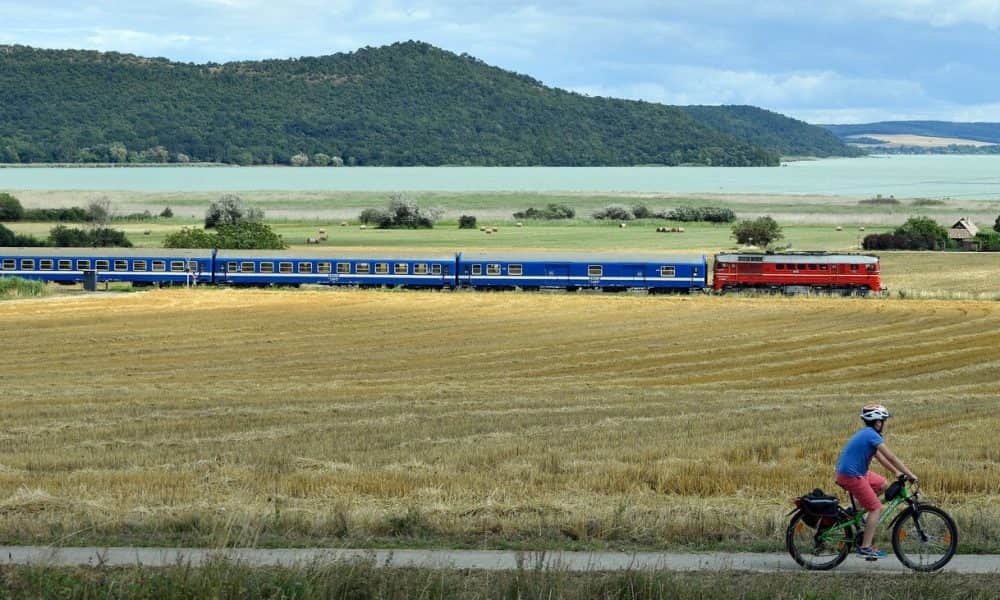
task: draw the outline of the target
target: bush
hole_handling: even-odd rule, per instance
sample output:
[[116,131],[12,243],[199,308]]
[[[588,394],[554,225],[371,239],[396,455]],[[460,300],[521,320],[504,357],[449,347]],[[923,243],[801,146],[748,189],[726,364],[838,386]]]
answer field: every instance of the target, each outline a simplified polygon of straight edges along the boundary
[[217,201],[211,203],[206,212],[205,223],[205,229],[217,228],[222,225],[230,225],[245,222],[259,222],[263,220],[264,214],[261,209],[246,205],[239,196],[232,194],[225,194]]
[[915,249],[926,249],[931,250],[948,248],[949,242],[947,230],[932,219],[927,217],[910,217],[904,224],[895,230],[895,234],[917,240],[922,240],[922,245],[928,246],[925,248],[912,248]]
[[633,215],[629,208],[619,204],[614,204],[597,211],[593,214],[593,218],[601,220],[607,219],[621,221],[631,220]]
[[980,250],[987,251],[1000,251],[1000,232],[992,231],[986,231],[977,233],[974,239],[980,242]]
[[359,219],[362,223],[372,225],[384,229],[410,229],[433,228],[433,224],[440,216],[440,211],[436,209],[420,209],[414,200],[402,194],[393,194],[385,210],[372,208],[366,209],[360,214]]
[[732,235],[740,244],[751,245],[762,247],[768,246],[774,242],[783,238],[783,234],[780,226],[774,219],[769,216],[765,216],[752,220],[743,220],[733,226],[732,231]]
[[885,197],[878,193],[875,197],[861,200],[857,203],[860,205],[889,206],[893,206],[901,204],[901,202],[893,196]]
[[550,203],[544,209],[529,208],[525,211],[513,213],[513,217],[519,220],[524,219],[549,220],[570,219],[575,217],[575,210],[567,205],[555,203]]
[[82,223],[90,220],[87,211],[80,207],[71,207],[69,208],[29,209],[24,212],[23,220],[27,221],[44,222],[48,221],[65,222],[75,222]]
[[160,217],[165,218],[171,218],[175,215],[170,207],[165,207],[163,211],[159,214]]
[[48,240],[49,245],[57,247],[129,247],[133,246],[122,231],[104,227],[100,227],[89,230],[70,228],[60,225],[51,229]]
[[165,237],[163,244],[163,248],[214,248],[218,247],[218,243],[217,236],[202,229],[191,227],[184,227],[179,231],[170,234]]
[[641,205],[634,205],[631,210],[633,215],[636,219],[646,219],[655,218],[656,216],[647,206],[639,204]]
[[460,229],[477,229],[477,219],[475,216],[467,215],[462,215],[459,219],[458,225]]
[[37,280],[31,280],[18,277],[2,277],[0,280],[0,297],[33,297],[45,295],[48,291],[45,282]]
[[993,227],[994,231],[999,232],[1000,232],[1000,216],[998,216]]
[[24,209],[19,200],[15,197],[8,193],[0,193],[0,221],[16,222],[22,219],[24,215]]
[[16,234],[0,223],[0,246],[7,247],[36,247],[45,246],[46,242],[27,235]]
[[684,222],[702,222],[729,223],[735,221],[736,215],[733,209],[717,207],[679,207],[665,213],[661,213],[659,216],[668,220]]
[[286,249],[287,247],[280,235],[276,234],[268,225],[258,222],[241,222],[236,224],[220,225],[217,229],[217,247],[223,249]]

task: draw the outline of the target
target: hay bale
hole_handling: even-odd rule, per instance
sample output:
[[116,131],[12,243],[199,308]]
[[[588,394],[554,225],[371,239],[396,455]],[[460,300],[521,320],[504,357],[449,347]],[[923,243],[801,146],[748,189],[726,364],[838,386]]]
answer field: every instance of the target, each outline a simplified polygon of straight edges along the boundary
[[328,236],[327,235],[323,235],[318,238],[320,240],[318,241],[324,242],[328,240]]
[[842,226],[838,226],[834,229],[839,232],[843,230],[843,228]]
[[865,231],[865,227],[864,226],[860,226],[862,227],[859,227],[859,231]]
[[348,222],[346,221],[342,221],[340,224],[341,227],[344,227],[348,226]]
[[622,222],[618,224],[620,228],[624,228],[626,227],[626,223]]
[[143,231],[143,235],[147,236],[150,235],[151,235],[151,230],[147,229]]
[[326,230],[324,229],[319,229],[318,233],[321,235],[326,234]]
[[368,227],[364,224],[362,224],[361,226],[360,224],[360,229],[364,230],[365,229]]
[[318,244],[319,242],[320,241],[316,238],[309,237],[311,238],[307,238],[306,243],[309,244]]
[[523,223],[521,222],[517,222],[516,225],[516,227],[523,227]]

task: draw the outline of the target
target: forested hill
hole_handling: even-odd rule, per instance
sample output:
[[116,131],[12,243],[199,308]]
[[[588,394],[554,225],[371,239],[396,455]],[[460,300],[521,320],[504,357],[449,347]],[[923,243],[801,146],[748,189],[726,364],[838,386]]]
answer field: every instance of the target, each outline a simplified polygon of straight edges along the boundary
[[532,78],[492,67],[472,57],[451,53],[423,43],[409,42],[323,57],[196,65],[115,53],[36,49],[20,46],[0,46],[0,162],[171,162],[210,161],[245,164],[447,165],[634,165],[649,164],[776,165],[780,154],[850,154],[848,147],[829,148],[823,129],[808,126],[785,129],[786,118],[747,107],[681,108],[652,103],[588,97],[545,86]]

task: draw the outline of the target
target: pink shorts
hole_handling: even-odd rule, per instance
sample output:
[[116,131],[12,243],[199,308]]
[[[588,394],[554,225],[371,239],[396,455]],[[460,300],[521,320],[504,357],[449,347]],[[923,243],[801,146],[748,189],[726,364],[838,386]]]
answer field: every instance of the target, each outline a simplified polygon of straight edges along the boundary
[[854,477],[836,473],[836,483],[844,488],[854,496],[861,506],[870,511],[880,508],[881,504],[878,495],[883,489],[886,483],[886,479],[877,473],[868,470],[865,476],[858,476]]

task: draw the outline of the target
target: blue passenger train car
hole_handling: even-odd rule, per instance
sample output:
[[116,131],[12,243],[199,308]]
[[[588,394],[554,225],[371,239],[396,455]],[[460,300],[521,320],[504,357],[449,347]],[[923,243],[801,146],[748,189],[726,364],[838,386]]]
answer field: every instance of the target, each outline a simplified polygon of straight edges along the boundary
[[630,289],[645,289],[652,293],[669,291],[688,292],[693,289],[701,290],[707,286],[707,263],[704,255],[647,255],[625,254],[539,253],[511,253],[480,252],[458,254],[458,285],[476,288],[519,288],[523,289],[558,288],[572,290],[588,288],[610,291],[624,291]]
[[412,254],[374,252],[370,254],[316,253],[301,251],[219,250],[215,257],[214,283],[237,285],[300,285],[304,284],[347,285],[366,287],[389,286],[449,288],[455,284],[455,254]]
[[128,281],[137,284],[169,283],[180,284],[206,283],[210,281],[211,257],[209,250],[100,248],[0,248],[0,276],[18,276],[22,278],[65,283],[75,283],[84,281],[84,271],[95,270],[98,282]]

